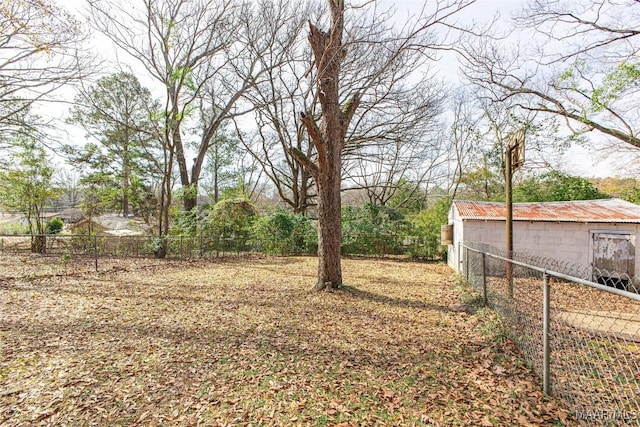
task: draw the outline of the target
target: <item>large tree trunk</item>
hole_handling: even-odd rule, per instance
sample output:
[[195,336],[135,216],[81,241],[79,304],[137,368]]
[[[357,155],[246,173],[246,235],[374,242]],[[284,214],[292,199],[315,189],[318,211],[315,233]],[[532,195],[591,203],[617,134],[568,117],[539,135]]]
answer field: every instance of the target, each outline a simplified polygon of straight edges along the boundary
[[[327,288],[338,288],[342,283],[341,258],[341,175],[340,158],[333,160],[334,167],[321,176],[317,182],[318,194],[318,280],[314,289],[319,290]],[[338,158],[341,153],[337,152]]]
[[346,131],[353,114],[359,103],[359,96],[356,95],[341,109],[339,91],[340,63],[344,55],[342,41],[343,28],[344,0],[327,0],[331,19],[331,28],[327,33],[310,23],[310,31],[309,40],[314,56],[315,67],[318,71],[317,80],[318,97],[322,110],[321,126],[317,126],[315,118],[308,114],[302,114],[302,120],[317,151],[317,160],[314,162],[297,148],[289,152],[314,176],[318,191],[318,233],[319,239],[318,256],[319,260],[318,273],[318,280],[314,289],[337,288],[342,285],[341,258],[341,188],[342,152],[344,145]]

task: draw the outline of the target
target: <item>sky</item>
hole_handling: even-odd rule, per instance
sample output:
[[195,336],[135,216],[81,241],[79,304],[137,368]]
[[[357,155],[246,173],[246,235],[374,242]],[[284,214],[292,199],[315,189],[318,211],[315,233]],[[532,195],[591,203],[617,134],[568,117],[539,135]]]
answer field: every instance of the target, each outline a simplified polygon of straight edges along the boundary
[[[623,160],[624,156],[617,160],[615,155],[612,156],[610,151],[603,150],[602,138],[594,133],[590,136],[594,142],[588,146],[575,146],[568,150],[563,157],[564,172],[588,177],[621,176],[631,174],[635,172],[628,169]],[[500,17],[498,21],[506,24],[513,13],[517,12],[522,6],[526,4],[527,0],[477,0],[475,4],[466,9],[459,17],[459,22],[466,23],[490,21],[497,13]],[[392,7],[396,9],[399,17],[418,12],[423,5],[425,0],[377,0],[381,7]],[[444,54],[439,62],[435,65],[440,75],[455,85],[459,78],[456,56]],[[86,0],[57,0],[61,5],[69,10],[80,10],[86,6]],[[61,138],[84,139],[83,130],[65,127],[67,134]],[[95,43],[103,55],[113,58],[115,53],[110,49],[105,49],[106,39]],[[64,116],[65,110],[58,110],[58,114]]]

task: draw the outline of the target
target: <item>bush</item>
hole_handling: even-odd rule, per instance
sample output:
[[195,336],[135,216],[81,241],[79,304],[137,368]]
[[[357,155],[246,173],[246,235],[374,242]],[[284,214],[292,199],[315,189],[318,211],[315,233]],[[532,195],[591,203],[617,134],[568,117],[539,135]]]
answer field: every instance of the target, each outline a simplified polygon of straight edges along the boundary
[[29,227],[21,224],[13,223],[11,224],[7,224],[0,227],[0,234],[9,235],[18,235],[29,234]]
[[47,234],[57,234],[63,229],[64,223],[62,219],[56,217],[49,220],[46,225],[46,230]]
[[179,236],[183,235],[190,236],[195,236],[197,232],[198,218],[198,208],[195,207],[189,211],[184,211],[182,210],[172,215],[173,220],[169,235]]
[[280,209],[272,213],[258,219],[253,229],[253,238],[255,243],[260,246],[265,253],[272,255],[291,255],[312,254],[317,252],[317,232],[310,219],[300,214],[295,214],[282,209]]
[[203,225],[203,234],[216,240],[220,243],[219,249],[224,250],[229,250],[240,251],[244,249],[251,233],[252,226],[257,216],[257,211],[253,204],[249,201],[244,199],[229,199],[218,202],[212,209]]
[[452,201],[447,197],[443,197],[430,206],[429,208],[410,218],[413,225],[413,233],[411,237],[412,245],[411,243],[410,254],[415,257],[433,260],[446,259],[446,247],[440,245],[441,224],[448,224],[448,212]]
[[343,209],[342,216],[342,250],[343,254],[378,255],[402,252],[402,242],[410,229],[411,225],[400,212],[393,208],[370,204],[366,204],[359,207],[347,207]]

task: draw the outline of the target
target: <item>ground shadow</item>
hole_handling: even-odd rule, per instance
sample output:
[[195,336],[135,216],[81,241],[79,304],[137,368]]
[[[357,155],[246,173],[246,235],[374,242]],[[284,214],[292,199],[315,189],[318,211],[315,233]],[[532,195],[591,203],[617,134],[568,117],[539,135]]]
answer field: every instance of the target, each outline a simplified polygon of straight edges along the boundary
[[343,285],[340,289],[340,291],[347,293],[357,299],[375,302],[392,306],[426,310],[433,310],[443,312],[447,312],[452,311],[449,307],[435,304],[427,303],[423,301],[401,298],[392,297],[371,292],[359,289],[353,286]]

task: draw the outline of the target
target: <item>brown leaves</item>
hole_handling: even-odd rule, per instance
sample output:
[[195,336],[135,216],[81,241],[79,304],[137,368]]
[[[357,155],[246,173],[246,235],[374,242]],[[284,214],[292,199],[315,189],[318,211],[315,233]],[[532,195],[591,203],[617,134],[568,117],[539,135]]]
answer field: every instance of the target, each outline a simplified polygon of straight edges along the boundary
[[89,270],[70,276],[31,277],[0,286],[0,424],[11,426],[40,424],[63,425],[85,420],[92,425],[256,425],[394,426],[399,425],[461,426],[466,425],[557,425],[567,423],[567,412],[542,396],[538,380],[520,362],[512,344],[488,341],[475,329],[478,318],[449,308],[460,304],[451,290],[451,274],[445,266],[392,261],[344,260],[346,289],[330,293],[306,293],[315,276],[315,258],[230,259],[223,263],[179,263],[137,260],[125,269],[97,275]]

